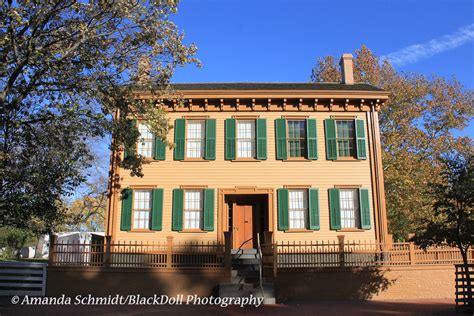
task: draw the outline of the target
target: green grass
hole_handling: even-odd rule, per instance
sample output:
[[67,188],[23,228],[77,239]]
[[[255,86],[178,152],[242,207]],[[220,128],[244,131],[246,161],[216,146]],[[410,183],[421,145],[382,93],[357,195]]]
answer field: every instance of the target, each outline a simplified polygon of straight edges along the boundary
[[45,263],[49,260],[46,258],[0,258],[0,262],[38,262]]

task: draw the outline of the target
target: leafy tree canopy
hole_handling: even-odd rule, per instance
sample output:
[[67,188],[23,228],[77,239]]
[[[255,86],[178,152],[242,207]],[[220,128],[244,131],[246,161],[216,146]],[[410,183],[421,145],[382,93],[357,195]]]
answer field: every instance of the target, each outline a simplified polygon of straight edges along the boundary
[[[176,67],[198,62],[195,58],[196,46],[183,44],[183,35],[169,17],[177,11],[177,0],[141,0],[87,1],[67,0],[17,1],[7,0],[0,3],[0,101],[2,114],[1,135],[2,142],[1,165],[0,226],[29,227],[38,233],[49,232],[63,221],[65,209],[61,200],[87,179],[84,171],[89,167],[92,156],[86,140],[113,133],[116,140],[111,149],[116,150],[124,143],[133,143],[137,141],[139,131],[126,129],[127,121],[139,117],[147,120],[155,134],[165,139],[169,126],[163,112],[152,103],[138,103],[133,100],[132,85],[141,82],[141,88],[157,95],[171,93],[168,83]],[[122,164],[135,175],[141,175],[141,158],[130,157]],[[114,113],[119,114],[116,120],[111,120]],[[143,82],[143,75],[150,79]]]
[[[433,205],[435,201],[428,191],[430,185],[442,181],[441,172],[443,168],[439,158],[453,150],[461,152],[472,152],[473,144],[471,137],[457,137],[453,131],[463,129],[472,118],[474,112],[473,91],[465,88],[455,79],[450,80],[436,76],[427,77],[419,74],[397,72],[390,64],[388,60],[381,60],[363,45],[356,53],[354,60],[354,78],[356,82],[368,83],[382,88],[390,92],[390,99],[380,110],[380,123],[383,161],[389,228],[396,239],[405,239],[409,233],[414,232],[420,222],[433,216]],[[314,81],[341,82],[338,61],[334,56],[328,56],[318,60],[310,78]]]

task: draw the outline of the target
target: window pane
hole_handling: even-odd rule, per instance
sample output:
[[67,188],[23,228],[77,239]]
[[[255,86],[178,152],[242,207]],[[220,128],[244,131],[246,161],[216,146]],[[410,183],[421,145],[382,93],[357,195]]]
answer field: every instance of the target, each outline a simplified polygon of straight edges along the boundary
[[202,225],[203,197],[202,199],[203,194],[202,190],[196,190],[192,191],[185,191],[185,195],[184,218],[184,229],[201,229]]
[[200,158],[204,157],[204,150],[205,128],[205,121],[191,120],[187,122],[187,158]]
[[247,121],[237,120],[237,143],[238,141],[237,148],[238,148],[237,153],[237,158],[251,158],[255,157],[255,120]]
[[149,229],[149,224],[151,205],[151,191],[134,191],[134,199],[133,222],[133,228],[138,229]]
[[297,121],[288,121],[288,139],[289,157],[306,157],[306,121],[302,120]]
[[359,206],[358,189],[340,189],[340,198],[341,220],[341,228],[359,228],[360,226]]
[[355,124],[354,120],[336,120],[337,133],[337,137],[338,157],[355,157]]
[[299,229],[303,229],[307,228],[307,224],[308,220],[307,216],[308,214],[308,205],[307,190],[289,190],[289,228]]
[[152,157],[153,145],[153,135],[151,131],[147,125],[139,123],[138,125],[138,129],[140,133],[140,135],[138,139],[137,150],[137,154],[142,156],[143,157]]

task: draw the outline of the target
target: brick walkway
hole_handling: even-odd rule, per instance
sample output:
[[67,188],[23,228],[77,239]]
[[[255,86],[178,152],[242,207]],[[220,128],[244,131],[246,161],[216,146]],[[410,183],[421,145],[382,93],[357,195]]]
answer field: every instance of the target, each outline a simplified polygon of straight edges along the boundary
[[399,301],[326,301],[296,304],[266,306],[257,308],[251,307],[240,308],[235,306],[224,308],[213,306],[25,306],[13,305],[5,298],[0,298],[0,316],[15,315],[65,315],[69,316],[122,315],[207,315],[218,316],[237,315],[296,315],[300,316],[309,315],[412,315],[455,315],[453,300],[421,300]]

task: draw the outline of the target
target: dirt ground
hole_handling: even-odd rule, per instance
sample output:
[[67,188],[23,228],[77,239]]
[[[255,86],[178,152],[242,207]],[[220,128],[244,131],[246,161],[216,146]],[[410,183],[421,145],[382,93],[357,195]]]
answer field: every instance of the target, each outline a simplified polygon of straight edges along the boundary
[[342,315],[346,316],[355,315],[461,315],[455,312],[455,306],[452,300],[415,300],[393,301],[327,301],[307,302],[299,304],[295,303],[285,305],[281,304],[268,306],[254,307],[242,307],[231,306],[226,308],[214,306],[98,306],[28,306],[14,305],[6,298],[0,298],[0,316],[15,315],[65,315],[69,316],[122,315],[204,315],[220,316],[235,315],[296,315],[300,316],[309,315]]

